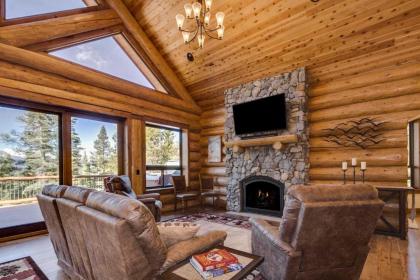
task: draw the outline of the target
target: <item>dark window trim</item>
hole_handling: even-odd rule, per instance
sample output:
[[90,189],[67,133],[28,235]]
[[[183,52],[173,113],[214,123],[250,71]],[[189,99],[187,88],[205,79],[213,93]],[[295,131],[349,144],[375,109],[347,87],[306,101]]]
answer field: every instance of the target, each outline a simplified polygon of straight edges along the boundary
[[[161,175],[163,178],[164,174],[164,171],[169,170],[178,170],[180,171],[180,175],[183,175],[182,160],[183,151],[182,146],[183,148],[182,141],[182,128],[168,127],[163,123],[159,124],[153,123],[146,123],[145,127],[147,128],[148,127],[160,129],[165,129],[171,131],[178,132],[179,134],[179,165],[174,166],[160,165],[148,165],[147,162],[147,157],[146,160],[146,171],[149,170],[156,170],[161,171]],[[158,188],[173,188],[173,184],[167,185],[165,186],[163,181],[162,179],[163,184],[162,185],[152,186],[149,187],[145,186],[146,190],[148,190]]]
[[37,222],[33,223],[24,225],[12,226],[13,227],[0,228],[0,239],[15,236],[41,231],[47,230],[47,228],[45,222]]

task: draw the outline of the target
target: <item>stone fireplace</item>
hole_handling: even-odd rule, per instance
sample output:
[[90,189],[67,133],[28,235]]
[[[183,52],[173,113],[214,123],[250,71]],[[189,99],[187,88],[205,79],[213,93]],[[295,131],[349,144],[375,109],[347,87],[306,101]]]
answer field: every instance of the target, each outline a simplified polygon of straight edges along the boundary
[[241,180],[240,184],[241,186],[241,211],[265,214],[281,217],[284,206],[284,184],[279,181],[267,176],[257,176],[253,175]]
[[[297,143],[286,144],[281,150],[277,150],[270,146],[253,146],[234,151],[232,147],[226,148],[226,174],[228,178],[227,191],[227,209],[236,212],[245,211],[262,213],[271,215],[280,216],[283,210],[284,196],[288,187],[294,184],[302,184],[308,181],[309,162],[308,157],[307,97],[306,92],[306,75],[304,67],[294,71],[248,83],[225,91],[225,102],[226,116],[224,141],[228,142],[238,138],[235,134],[232,105],[238,104],[262,98],[284,93],[286,98],[287,124],[287,130],[276,131],[276,135],[297,135]],[[255,134],[250,137],[264,137],[264,135]]]

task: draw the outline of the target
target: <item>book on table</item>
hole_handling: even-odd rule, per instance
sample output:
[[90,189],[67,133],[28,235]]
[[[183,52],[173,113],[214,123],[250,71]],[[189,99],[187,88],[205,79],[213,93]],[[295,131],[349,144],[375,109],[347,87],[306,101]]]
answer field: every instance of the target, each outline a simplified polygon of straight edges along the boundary
[[224,274],[242,269],[243,267],[235,256],[226,250],[224,249],[214,249],[207,252],[200,254],[192,256],[190,260],[191,265],[197,270],[204,279],[207,279],[223,275]]

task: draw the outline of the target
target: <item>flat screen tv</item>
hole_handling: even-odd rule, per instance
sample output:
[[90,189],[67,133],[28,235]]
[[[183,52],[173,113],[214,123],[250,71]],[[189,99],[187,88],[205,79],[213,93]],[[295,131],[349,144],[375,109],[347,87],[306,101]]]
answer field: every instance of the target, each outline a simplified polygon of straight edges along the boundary
[[262,132],[269,132],[288,128],[287,127],[287,120],[285,96],[284,94],[277,95],[253,101],[235,105],[233,107],[234,122],[236,135],[241,135]]

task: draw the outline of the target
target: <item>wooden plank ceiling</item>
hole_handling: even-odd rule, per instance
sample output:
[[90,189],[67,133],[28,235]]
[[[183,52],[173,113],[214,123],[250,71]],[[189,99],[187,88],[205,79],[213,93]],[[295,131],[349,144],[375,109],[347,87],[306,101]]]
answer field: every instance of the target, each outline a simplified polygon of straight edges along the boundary
[[[213,15],[219,10],[225,12],[225,39],[221,41],[207,39],[203,50],[197,50],[195,46],[185,46],[175,24],[175,15],[183,11],[183,5],[189,1],[175,0],[123,0],[138,22],[190,92],[199,105],[206,109],[217,107],[223,103],[223,90],[232,86],[274,74],[284,72],[300,66],[305,66],[309,69],[322,66],[332,62],[361,55],[365,52],[383,49],[397,43],[394,39],[389,39],[388,33],[397,33],[404,34],[406,28],[419,23],[420,11],[420,0],[382,1],[360,0],[324,0],[314,3],[309,0],[234,0],[214,1],[212,9]],[[193,63],[187,61],[185,54],[191,50],[196,58]],[[376,35],[381,28],[381,37]]]

